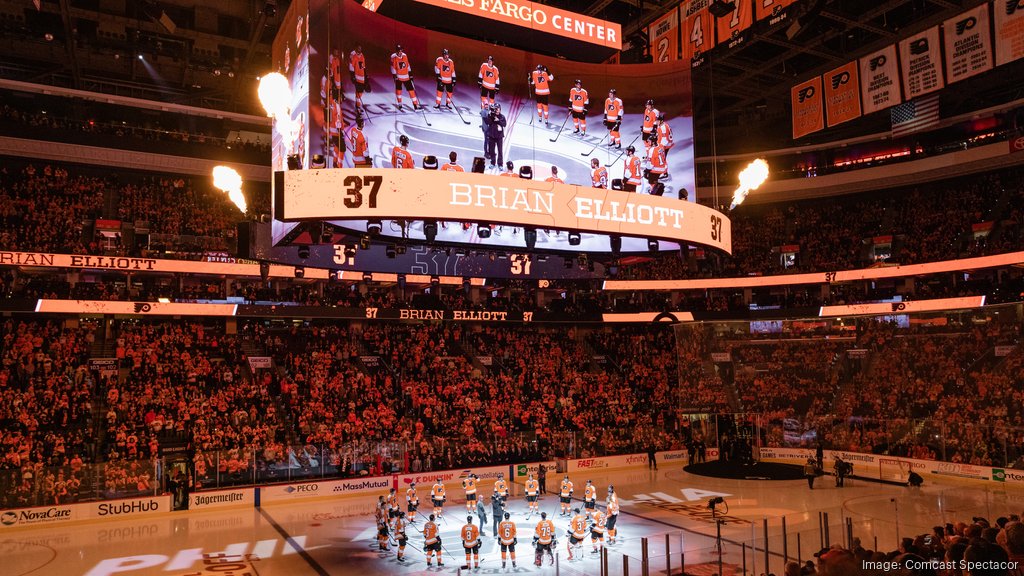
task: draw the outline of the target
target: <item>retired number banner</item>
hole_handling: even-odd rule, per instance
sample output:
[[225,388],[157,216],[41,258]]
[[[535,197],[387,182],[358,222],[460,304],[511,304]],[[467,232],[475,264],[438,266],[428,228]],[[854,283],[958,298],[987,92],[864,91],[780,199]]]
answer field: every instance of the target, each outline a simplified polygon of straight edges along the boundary
[[904,40],[900,42],[900,55],[903,68],[903,81],[904,95],[908,100],[943,88],[942,59],[939,37],[939,28],[936,26]]
[[902,102],[899,75],[899,70],[895,45],[891,45],[859,59],[863,111],[865,115],[891,107]]
[[650,52],[655,62],[663,63],[678,60],[680,52],[679,35],[679,11],[677,7],[649,26]]
[[947,83],[951,84],[990,70],[993,66],[988,4],[986,2],[943,23],[944,29]]
[[283,172],[275,180],[275,216],[283,221],[369,219],[452,220],[514,225],[658,239],[709,246],[731,253],[731,223],[724,214],[702,205],[673,198],[533,180],[504,178],[500,176],[462,172],[389,169],[328,169]]

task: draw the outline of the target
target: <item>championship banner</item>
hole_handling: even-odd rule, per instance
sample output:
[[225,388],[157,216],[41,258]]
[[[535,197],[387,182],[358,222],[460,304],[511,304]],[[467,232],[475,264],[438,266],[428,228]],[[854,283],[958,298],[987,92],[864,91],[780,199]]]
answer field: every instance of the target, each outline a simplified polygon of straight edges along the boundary
[[330,169],[280,172],[275,177],[275,213],[282,221],[354,219],[392,219],[449,220],[515,225],[538,229],[567,230],[645,238],[657,238],[677,242],[709,246],[731,253],[731,224],[727,216],[705,206],[672,198],[536,180],[512,179],[492,175],[462,172],[386,169]]
[[721,18],[716,18],[717,22],[717,45],[727,44],[731,48],[743,42],[744,32],[748,30],[753,24],[753,4],[748,0],[739,0],[734,3],[734,10],[728,16]]
[[[755,19],[759,22],[766,19],[771,19],[770,25],[776,24],[785,17],[783,13],[785,9],[797,0],[754,0],[755,10]],[[743,0],[736,0],[739,3]]]
[[945,56],[947,85],[966,79],[989,70],[993,67],[989,17],[989,5],[985,3],[944,22]]
[[798,139],[808,134],[824,129],[822,84],[820,75],[811,79],[792,88],[791,94],[793,139]]
[[903,85],[904,96],[907,100],[939,90],[944,86],[942,67],[942,58],[938,25],[900,42],[900,58],[902,63]]
[[995,15],[995,55],[996,65],[1003,65],[1024,57],[1024,0],[997,0],[994,5]]
[[650,44],[650,52],[655,62],[663,63],[679,59],[680,50],[679,37],[679,9],[677,5],[672,10],[650,25],[648,33]]
[[708,9],[710,0],[690,0],[683,4],[684,8],[683,14],[684,22],[682,31],[683,37],[683,61],[690,61],[699,60],[703,54],[715,46],[715,18]]
[[861,117],[860,89],[858,73],[858,63],[854,61],[828,72],[824,77],[824,86],[828,128]]
[[902,102],[896,46],[891,45],[859,59],[862,109],[865,115],[882,110]]
[[619,24],[594,18],[545,5],[524,0],[514,3],[497,0],[462,0],[458,1],[444,0],[414,0],[418,2],[464,13],[580,41],[613,48],[617,50],[622,50],[621,28]]

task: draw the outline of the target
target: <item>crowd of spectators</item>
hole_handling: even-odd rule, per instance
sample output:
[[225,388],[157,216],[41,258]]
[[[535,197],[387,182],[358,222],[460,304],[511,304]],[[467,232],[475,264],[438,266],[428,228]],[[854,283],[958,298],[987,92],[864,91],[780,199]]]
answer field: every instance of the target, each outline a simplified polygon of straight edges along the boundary
[[[1024,203],[1024,169],[1015,168],[920,186],[833,198],[780,204],[744,205],[729,214],[732,223],[733,257],[692,251],[683,258],[677,253],[660,256],[643,263],[621,267],[619,277],[631,279],[659,279],[783,274],[863,268],[879,262],[907,264],[950,259],[1020,250],[1024,242],[1021,207]],[[992,232],[975,234],[975,223],[982,230],[989,226]],[[783,257],[783,247],[794,256],[789,260]]]
[[4,501],[22,505],[37,501],[53,504],[71,501],[77,498],[87,478],[82,464],[92,459],[94,446],[91,436],[94,379],[88,370],[88,361],[94,326],[85,324],[75,328],[63,326],[60,322],[29,322],[6,318],[0,325],[0,467],[0,487]]
[[1017,513],[999,517],[993,522],[983,517],[974,517],[968,522],[964,520],[934,526],[931,531],[901,538],[897,548],[888,552],[866,548],[860,538],[853,537],[849,545],[833,544],[815,553],[816,561],[808,560],[802,565],[795,561],[787,562],[783,576],[844,576],[854,574],[873,576],[891,575],[902,576],[968,576],[983,575],[1016,576],[1021,573],[1021,566],[1024,561],[1024,527]]
[[[890,190],[819,200],[744,206],[731,213],[734,255],[730,256],[701,251],[667,254],[618,268],[620,279],[651,279],[780,274],[860,268],[881,262],[907,264],[1019,250],[1022,245],[1021,207],[1024,203],[1024,169],[1009,169],[906,189]],[[173,237],[229,238],[240,215],[220,192],[177,176],[130,176],[118,177],[69,166],[9,162],[0,173],[0,220],[4,225],[0,238],[0,249],[89,253],[108,251],[139,253],[142,249],[160,248]],[[98,217],[149,222],[149,236],[125,241],[126,245],[90,236],[85,222]],[[729,309],[737,304],[729,293],[707,298],[703,306],[710,310]],[[258,193],[251,200],[265,208],[266,196]],[[581,306],[584,302],[570,301],[564,305]],[[510,304],[531,305],[528,299]]]
[[266,161],[269,165],[271,148],[268,133],[266,141],[246,141],[237,136],[233,140],[223,136],[217,136],[206,130],[189,128],[183,124],[172,126],[165,126],[159,122],[148,122],[124,115],[124,108],[118,108],[122,120],[116,121],[97,120],[83,115],[73,117],[48,111],[39,110],[37,105],[31,110],[20,108],[9,103],[0,104],[0,119],[12,126],[16,126],[34,130],[62,132],[66,135],[70,133],[106,135],[120,138],[150,142],[167,142],[182,143],[236,150],[250,151],[266,155]]
[[[1021,334],[1019,322],[989,313],[956,320],[904,326],[866,320],[843,326],[824,322],[793,323],[785,333],[743,333],[743,325],[603,327],[435,323],[382,323],[246,321],[230,334],[217,321],[116,321],[99,343],[93,325],[8,319],[2,326],[0,481],[10,503],[67,501],[75,498],[139,494],[159,489],[161,480],[155,460],[168,446],[187,446],[198,487],[319,475],[375,474],[400,469],[423,471],[571,455],[580,457],[714,442],[714,431],[693,414],[757,413],[769,444],[808,445],[991,465],[1012,465],[1024,452]],[[114,370],[91,370],[87,359],[105,349],[117,359]],[[267,357],[267,364],[250,365],[250,357]]]
[[[234,233],[234,225],[243,217],[223,193],[181,177],[162,176],[156,177],[122,173],[117,177],[93,169],[69,167],[54,164],[5,161],[0,170],[0,250],[85,254],[141,254],[143,250],[163,246],[166,238],[192,238],[192,244],[213,246]],[[95,224],[97,219],[111,221],[144,222],[147,228],[135,230],[135,243],[125,243],[120,230],[103,233]],[[196,244],[201,238],[210,238],[211,242]]]

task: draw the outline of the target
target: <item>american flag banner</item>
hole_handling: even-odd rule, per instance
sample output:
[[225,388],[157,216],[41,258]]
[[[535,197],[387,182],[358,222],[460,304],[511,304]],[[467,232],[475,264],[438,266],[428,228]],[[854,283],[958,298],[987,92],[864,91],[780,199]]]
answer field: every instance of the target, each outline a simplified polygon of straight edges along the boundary
[[898,137],[936,125],[939,121],[939,98],[938,93],[916,99],[893,107],[890,112],[893,137]]

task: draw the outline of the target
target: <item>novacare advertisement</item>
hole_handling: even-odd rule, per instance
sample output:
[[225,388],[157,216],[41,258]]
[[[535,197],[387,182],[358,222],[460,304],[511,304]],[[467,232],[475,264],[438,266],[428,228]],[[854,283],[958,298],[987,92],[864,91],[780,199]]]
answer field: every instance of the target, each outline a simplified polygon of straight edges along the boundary
[[380,477],[358,478],[343,480],[300,483],[301,484],[276,485],[259,487],[260,504],[311,498],[336,496],[350,494],[385,493],[393,486],[393,476],[381,476]]
[[79,520],[122,518],[171,511],[171,496],[156,496],[151,497],[40,507],[0,511],[0,529],[39,526],[51,526]]

